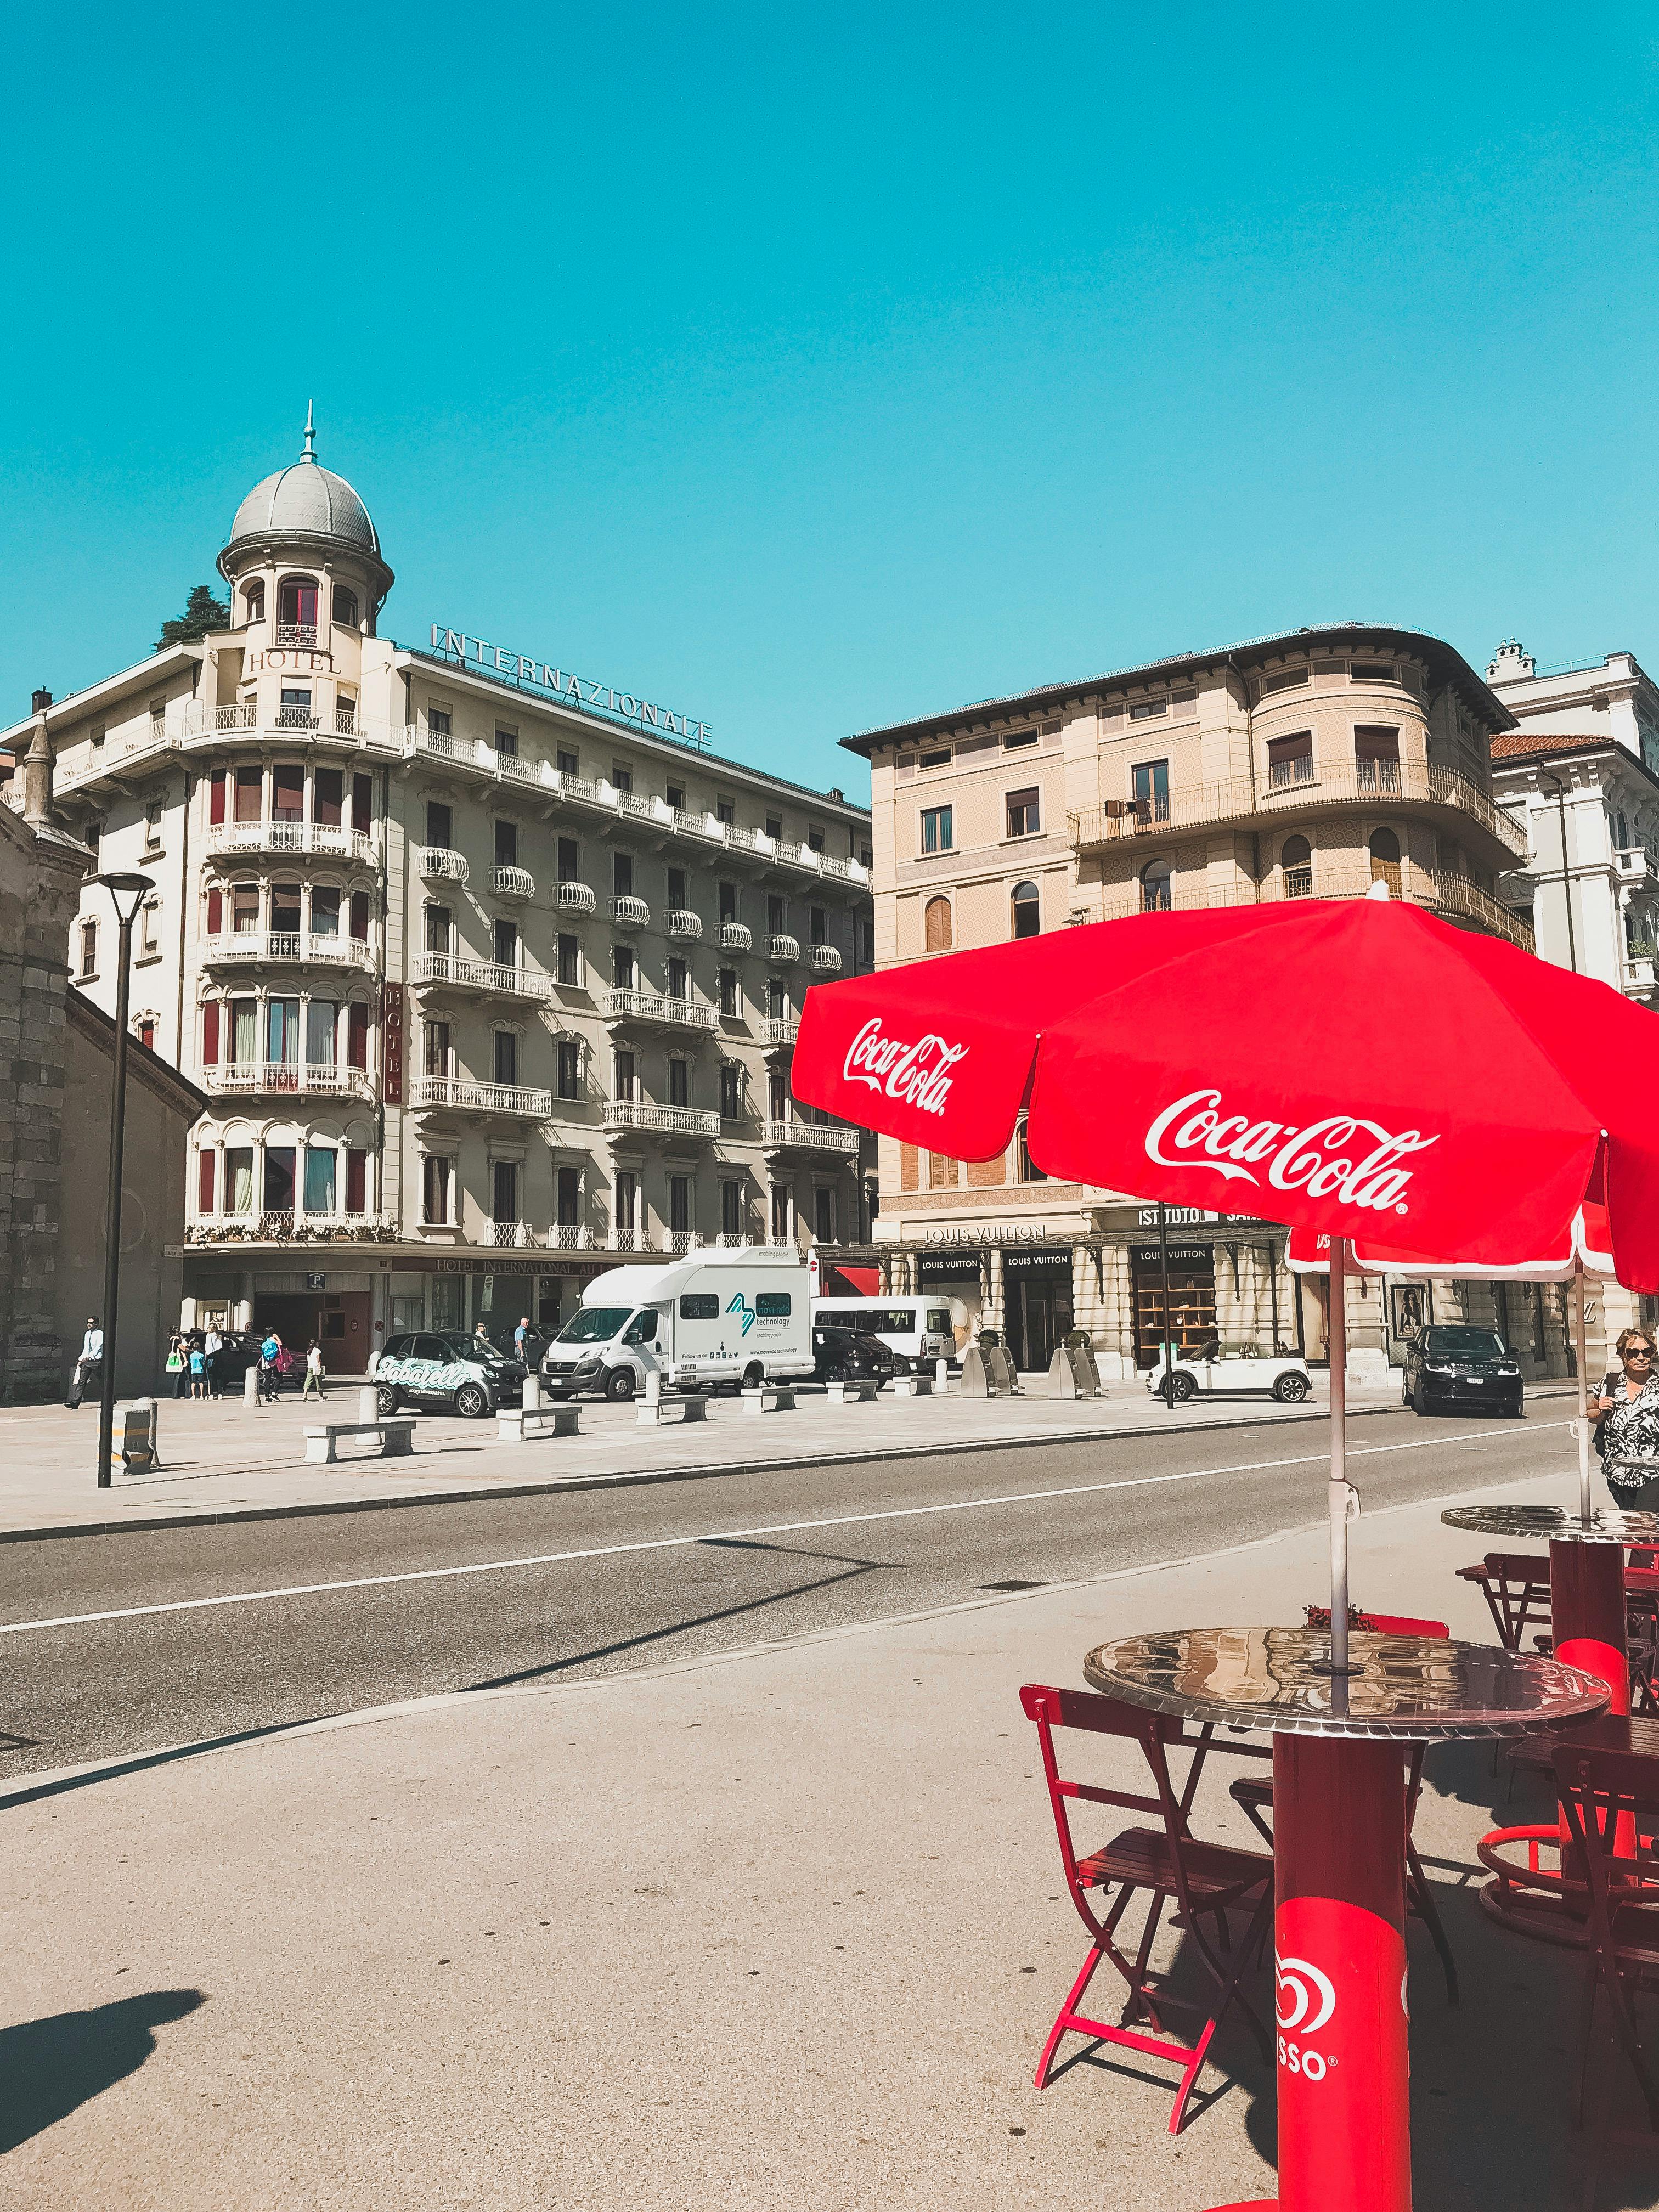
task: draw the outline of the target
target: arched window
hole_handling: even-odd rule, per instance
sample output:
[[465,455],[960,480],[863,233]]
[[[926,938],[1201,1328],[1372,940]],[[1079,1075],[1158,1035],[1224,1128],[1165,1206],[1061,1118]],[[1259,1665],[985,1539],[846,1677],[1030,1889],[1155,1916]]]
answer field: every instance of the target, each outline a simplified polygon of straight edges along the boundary
[[941,896],[928,899],[924,908],[924,949],[930,953],[951,949],[952,943],[952,916],[950,899]]
[[1401,848],[1397,834],[1385,826],[1372,832],[1369,841],[1371,880],[1386,882],[1393,896],[1399,896],[1401,891]]
[[1172,906],[1171,870],[1168,860],[1156,859],[1146,863],[1141,872],[1141,911],[1146,912],[1169,911]]
[[263,580],[256,580],[245,586],[243,592],[244,621],[250,623],[263,621],[264,613],[264,585]]
[[317,642],[319,591],[315,580],[303,575],[282,578],[278,589],[277,645],[314,646]]
[[332,619],[336,625],[355,629],[358,619],[358,605],[356,595],[352,590],[336,586],[332,596]]
[[1284,896],[1290,898],[1310,896],[1312,892],[1311,851],[1309,839],[1298,835],[1286,838],[1281,849],[1280,861],[1283,876]]
[[1012,935],[1016,939],[1034,937],[1041,933],[1041,905],[1039,888],[1035,882],[1024,881],[1015,885],[1012,896]]

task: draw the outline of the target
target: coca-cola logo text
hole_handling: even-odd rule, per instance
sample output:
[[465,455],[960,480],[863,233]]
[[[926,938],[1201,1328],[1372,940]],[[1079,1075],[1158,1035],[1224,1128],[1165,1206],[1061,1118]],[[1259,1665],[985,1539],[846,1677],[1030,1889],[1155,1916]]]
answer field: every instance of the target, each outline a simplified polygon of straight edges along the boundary
[[936,1116],[944,1111],[953,1079],[950,1072],[969,1050],[965,1045],[948,1045],[942,1036],[932,1032],[914,1043],[882,1036],[880,1018],[873,1016],[860,1030],[849,1048],[843,1064],[843,1078]]
[[[1145,1149],[1151,1160],[1165,1166],[1204,1165],[1226,1178],[1261,1182],[1256,1167],[1265,1168],[1266,1182],[1276,1190],[1300,1190],[1315,1198],[1335,1197],[1341,1204],[1403,1214],[1409,1210],[1404,1196],[1413,1170],[1399,1164],[1405,1156],[1425,1150],[1439,1139],[1413,1128],[1395,1133],[1364,1116],[1338,1113],[1298,1126],[1241,1115],[1223,1115],[1221,1091],[1207,1088],[1189,1092],[1158,1114],[1146,1133]],[[1166,1144],[1179,1152],[1200,1154],[1197,1161],[1172,1158],[1164,1148]]]

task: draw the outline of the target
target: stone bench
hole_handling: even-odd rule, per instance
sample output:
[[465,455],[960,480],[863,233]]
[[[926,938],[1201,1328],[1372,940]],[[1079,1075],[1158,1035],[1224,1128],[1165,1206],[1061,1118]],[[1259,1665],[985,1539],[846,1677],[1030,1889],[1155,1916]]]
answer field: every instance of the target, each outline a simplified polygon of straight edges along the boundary
[[829,1382],[825,1388],[829,1402],[843,1403],[853,1402],[859,1403],[873,1402],[878,1399],[880,1385],[875,1379],[851,1378]]
[[655,1428],[665,1425],[706,1422],[707,1399],[700,1394],[656,1398],[648,1396],[638,1404],[636,1413],[636,1425]]
[[741,1395],[744,1413],[753,1414],[796,1409],[796,1392],[791,1388],[765,1385],[761,1387],[743,1389]]
[[377,1453],[362,1455],[365,1457],[413,1455],[412,1436],[416,1418],[392,1416],[369,1421],[333,1422],[303,1428],[306,1443],[303,1464],[337,1464],[337,1443],[341,1437],[374,1437],[380,1448]]
[[498,1413],[498,1441],[524,1443],[545,1438],[580,1434],[580,1408],[573,1404],[501,1409]]
[[895,1376],[892,1385],[894,1395],[900,1397],[924,1397],[933,1395],[934,1389],[934,1377],[923,1372]]

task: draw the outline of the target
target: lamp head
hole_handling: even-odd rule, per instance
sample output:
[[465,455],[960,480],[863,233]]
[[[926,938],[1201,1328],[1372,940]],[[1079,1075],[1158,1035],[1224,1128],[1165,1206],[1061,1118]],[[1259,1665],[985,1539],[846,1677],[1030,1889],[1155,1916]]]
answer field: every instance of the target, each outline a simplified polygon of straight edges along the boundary
[[101,873],[94,878],[110,892],[119,921],[125,925],[131,921],[143,900],[155,887],[154,879],[136,872]]

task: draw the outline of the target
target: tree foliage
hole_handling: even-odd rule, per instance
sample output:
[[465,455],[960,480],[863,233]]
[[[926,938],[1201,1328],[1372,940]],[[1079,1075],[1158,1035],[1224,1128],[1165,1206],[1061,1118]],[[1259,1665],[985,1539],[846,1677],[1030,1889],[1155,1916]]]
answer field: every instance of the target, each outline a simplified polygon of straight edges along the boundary
[[216,599],[210,586],[199,583],[190,591],[183,615],[164,622],[154,650],[160,651],[175,644],[195,641],[229,628],[230,610],[228,602]]

